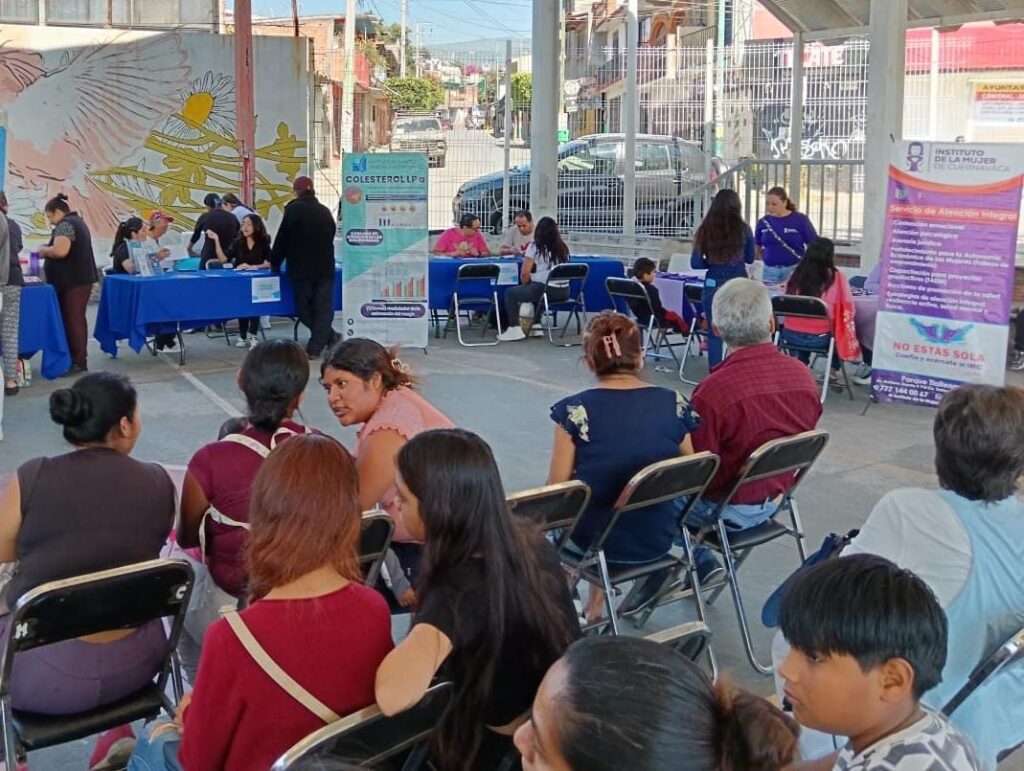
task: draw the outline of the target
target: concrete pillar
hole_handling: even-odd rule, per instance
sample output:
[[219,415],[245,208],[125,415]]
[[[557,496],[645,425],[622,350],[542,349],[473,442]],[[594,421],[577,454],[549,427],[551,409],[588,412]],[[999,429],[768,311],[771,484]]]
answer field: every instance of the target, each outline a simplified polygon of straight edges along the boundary
[[557,217],[557,140],[558,118],[559,9],[558,0],[534,0],[532,7],[532,91],[530,148],[531,152],[530,193],[530,207],[535,219],[545,216]]
[[863,232],[861,250],[861,272],[867,272],[879,261],[883,238],[891,145],[902,138],[904,82],[905,76],[905,39],[908,0],[871,0],[869,28],[870,32],[869,77],[864,172],[865,170]]
[[626,24],[626,62],[624,92],[621,99],[621,115],[624,137],[624,153],[623,170],[624,174],[622,231],[624,235],[633,236],[636,232],[636,138],[639,120],[639,105],[637,81],[639,31],[638,16],[638,0],[628,0]]
[[801,194],[801,180],[802,142],[804,75],[803,55],[804,51],[803,37],[802,33],[796,32],[793,39],[793,59],[791,87],[790,132],[790,147],[789,152],[790,158],[789,187],[788,194],[792,200],[799,203]]
[[255,155],[255,131],[253,65],[253,53],[251,0],[234,0],[234,63],[236,106],[236,133],[238,148],[242,169],[242,180],[240,198],[251,206],[255,207],[255,175],[254,171]]

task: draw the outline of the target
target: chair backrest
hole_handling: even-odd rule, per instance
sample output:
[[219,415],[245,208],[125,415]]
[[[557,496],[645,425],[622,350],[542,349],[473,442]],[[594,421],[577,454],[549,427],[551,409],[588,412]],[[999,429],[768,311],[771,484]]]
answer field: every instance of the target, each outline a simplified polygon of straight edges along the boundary
[[827,304],[821,298],[797,295],[777,295],[771,299],[773,314],[777,316],[819,319],[829,320],[829,313]]
[[974,668],[967,681],[949,701],[943,708],[943,713],[949,716],[979,687],[985,682],[993,678],[1009,666],[1024,661],[1024,628],[1020,628]]
[[363,514],[359,548],[359,563],[364,575],[364,583],[371,586],[375,584],[385,557],[390,546],[395,528],[394,520],[387,514],[381,511],[375,510]]
[[863,289],[866,283],[867,276],[861,275],[858,275],[850,277],[849,282],[851,289]]
[[100,632],[135,628],[153,620],[174,617],[168,646],[175,646],[194,583],[193,569],[186,561],[157,559],[42,584],[22,595],[11,612],[4,648],[0,682],[5,693],[9,685],[12,662],[16,653]]
[[427,739],[433,731],[452,700],[455,688],[449,681],[432,686],[414,707],[391,717],[385,717],[376,706],[367,708],[316,731],[292,746],[273,765],[271,771],[286,771],[300,766],[309,767],[309,762],[317,758],[325,758],[362,767],[373,767],[404,752]]
[[521,491],[507,497],[507,502],[513,514],[528,518],[540,526],[545,533],[562,528],[570,529],[589,503],[591,495],[590,487],[577,479],[569,481]]
[[623,513],[692,495],[691,506],[700,497],[717,472],[719,464],[719,456],[706,451],[697,454],[670,459],[652,464],[638,471],[626,485],[616,501],[612,515],[599,539],[593,541],[589,551],[595,553],[602,548]]
[[683,289],[685,299],[689,302],[698,304],[702,304],[703,292],[703,283],[685,282]]
[[701,621],[691,621],[648,635],[645,639],[661,644],[669,646],[693,662],[697,662],[709,647],[711,638],[711,630]]
[[723,506],[731,500],[740,488],[750,483],[791,473],[795,474],[785,493],[789,497],[828,444],[829,433],[823,430],[817,429],[787,437],[783,437],[765,442],[750,455],[728,496],[721,502]]
[[497,263],[479,262],[462,263],[457,270],[456,281],[471,280],[489,280],[496,283],[499,279],[500,275],[500,267]]
[[552,267],[548,275],[547,284],[557,281],[584,282],[588,276],[589,272],[589,265],[585,263],[578,263],[568,262],[558,264]]
[[[631,313],[632,309],[629,302],[634,301],[641,303],[646,307],[649,316],[653,318],[653,310],[647,292],[639,282],[633,279],[608,276],[605,280],[605,285],[613,310],[620,312]],[[625,303],[618,302],[625,299]]]

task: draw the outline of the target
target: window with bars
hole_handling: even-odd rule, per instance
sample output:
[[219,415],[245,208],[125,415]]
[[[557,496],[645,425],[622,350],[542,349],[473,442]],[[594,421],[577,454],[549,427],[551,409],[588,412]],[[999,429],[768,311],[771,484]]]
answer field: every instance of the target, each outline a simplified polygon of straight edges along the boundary
[[38,23],[38,15],[39,5],[38,0],[0,0],[0,22],[13,23],[28,23],[33,24]]

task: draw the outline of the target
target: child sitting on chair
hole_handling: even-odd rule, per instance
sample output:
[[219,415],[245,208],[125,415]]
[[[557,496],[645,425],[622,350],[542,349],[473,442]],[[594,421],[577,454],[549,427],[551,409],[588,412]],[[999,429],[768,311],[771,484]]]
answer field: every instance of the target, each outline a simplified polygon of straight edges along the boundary
[[935,767],[955,771],[979,771],[983,768],[969,739],[939,714],[920,706],[921,696],[940,682],[947,651],[947,620],[932,591],[921,579],[884,558],[866,554],[832,559],[801,572],[783,597],[779,625],[792,650],[778,671],[785,682],[785,697],[799,724],[850,739],[838,753],[804,764],[796,764],[790,768],[844,771],[910,771]]
[[[632,270],[633,275],[645,290],[650,300],[650,304],[659,327],[677,331],[682,334],[686,334],[689,330],[689,325],[683,318],[673,311],[665,309],[661,303],[659,289],[653,284],[656,272],[656,265],[651,259],[642,257],[635,261]],[[630,309],[640,325],[645,328],[650,322],[651,313],[646,304],[638,300],[632,299],[628,301]]]

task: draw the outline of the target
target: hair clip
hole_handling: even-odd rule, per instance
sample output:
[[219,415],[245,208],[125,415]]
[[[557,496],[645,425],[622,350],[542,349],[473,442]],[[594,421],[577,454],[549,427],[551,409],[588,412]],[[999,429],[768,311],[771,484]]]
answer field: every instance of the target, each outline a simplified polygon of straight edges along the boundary
[[604,345],[606,354],[610,358],[615,358],[620,357],[622,353],[620,345],[616,335],[612,334],[602,336],[602,341]]
[[409,366],[397,358],[393,358],[391,361],[391,367],[396,371],[400,372],[404,374],[409,374],[410,370]]

